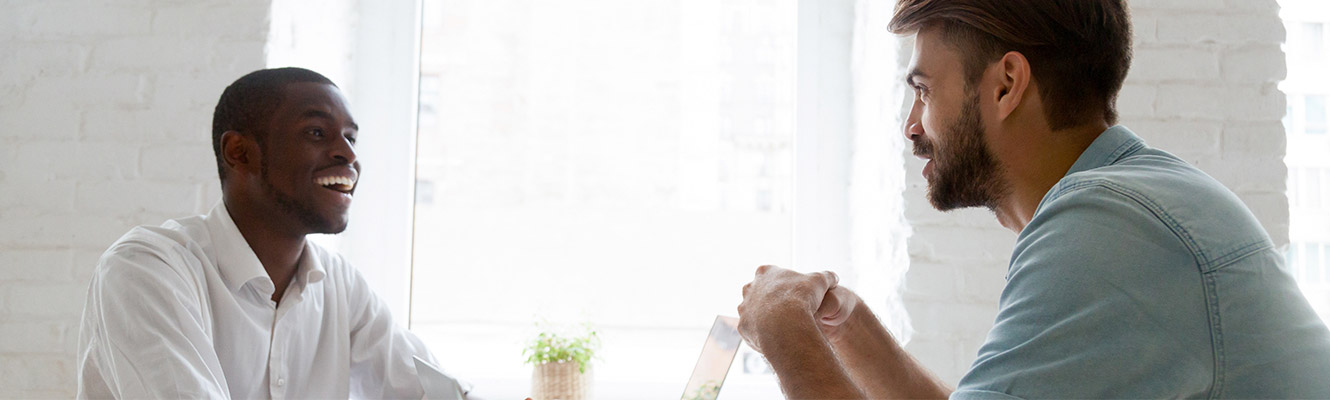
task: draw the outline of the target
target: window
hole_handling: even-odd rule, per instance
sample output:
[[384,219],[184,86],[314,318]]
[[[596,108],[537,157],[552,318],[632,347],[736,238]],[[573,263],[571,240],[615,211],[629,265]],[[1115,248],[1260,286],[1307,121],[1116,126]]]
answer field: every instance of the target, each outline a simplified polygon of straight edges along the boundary
[[1288,35],[1288,42],[1284,47],[1287,56],[1288,76],[1279,88],[1288,95],[1288,114],[1284,120],[1287,133],[1288,197],[1290,204],[1290,244],[1287,250],[1288,269],[1298,281],[1304,293],[1325,321],[1330,321],[1330,156],[1330,139],[1327,134],[1327,98],[1330,94],[1330,87],[1325,79],[1327,44],[1326,24],[1330,22],[1330,4],[1320,0],[1280,0],[1281,12]]
[[1302,34],[1299,40],[1301,44],[1298,50],[1301,55],[1312,61],[1319,61],[1324,58],[1325,48],[1325,40],[1324,23],[1314,22],[1316,23],[1301,23],[1301,29]]
[[[793,0],[651,0],[647,1],[430,0],[424,1],[417,155],[411,325],[447,367],[485,388],[484,397],[520,398],[526,395],[531,368],[522,364],[521,347],[541,319],[561,324],[591,322],[606,342],[595,374],[597,397],[635,398],[682,390],[715,314],[734,314],[742,287],[759,263],[821,265],[815,269],[841,269],[843,277],[863,276],[878,288],[861,291],[867,301],[884,300],[892,282],[879,271],[854,270],[843,244],[850,241],[848,188],[852,125],[845,119],[826,125],[826,115],[850,116],[850,68],[801,68],[807,57],[825,66],[835,63],[811,51],[842,51],[838,58],[848,63],[851,35],[827,38],[831,46],[797,46],[810,29],[801,8],[830,6]],[[774,378],[755,354],[745,351],[738,356],[724,387],[726,399],[779,397]],[[801,231],[797,210],[846,225]],[[810,70],[828,89],[797,92]],[[818,262],[805,247],[844,257],[844,262]],[[827,190],[811,184],[827,184],[839,197],[809,201]],[[821,134],[799,134],[804,124],[826,130]],[[834,149],[807,163],[809,150]],[[879,147],[899,157],[903,143]],[[862,124],[884,140],[880,124]],[[816,112],[805,118],[802,109],[811,102]],[[842,15],[853,16],[853,4],[845,4]],[[903,206],[873,199],[872,206]],[[844,98],[818,99],[834,91]],[[885,105],[871,111],[880,119]]]
[[1330,284],[1330,243],[1304,242],[1292,247],[1288,253],[1288,260],[1294,265],[1293,274],[1301,283],[1311,285],[1323,285]]
[[1303,168],[1290,168],[1289,183],[1289,192],[1290,206],[1296,208],[1319,209],[1325,206],[1322,200],[1322,192],[1324,187],[1322,173],[1326,169],[1301,167]]
[[1304,128],[1307,135],[1325,135],[1327,131],[1327,104],[1325,95],[1309,95],[1304,98],[1305,112]]

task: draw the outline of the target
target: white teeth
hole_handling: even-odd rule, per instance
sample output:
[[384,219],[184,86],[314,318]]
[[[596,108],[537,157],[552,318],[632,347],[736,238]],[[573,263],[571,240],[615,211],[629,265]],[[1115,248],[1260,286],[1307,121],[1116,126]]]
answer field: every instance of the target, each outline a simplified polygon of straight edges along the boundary
[[315,183],[322,186],[332,186],[336,185],[345,186],[345,190],[349,190],[354,187],[356,182],[351,177],[335,176],[316,178]]

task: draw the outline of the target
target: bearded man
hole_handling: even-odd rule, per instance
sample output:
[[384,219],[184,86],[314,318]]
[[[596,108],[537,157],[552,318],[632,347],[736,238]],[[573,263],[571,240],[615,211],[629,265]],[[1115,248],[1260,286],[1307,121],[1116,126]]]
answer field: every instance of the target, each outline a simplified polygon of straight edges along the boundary
[[749,343],[768,358],[787,397],[829,399],[868,398],[1330,398],[1330,333],[1281,265],[1283,259],[1260,224],[1232,192],[1187,162],[1148,145],[1125,127],[1116,125],[1115,102],[1131,61],[1130,24],[1125,0],[901,0],[890,25],[893,33],[917,35],[907,81],[916,95],[904,128],[917,156],[929,160],[922,172],[929,183],[928,199],[935,208],[987,207],[1017,237],[995,323],[972,366],[954,391],[937,379],[899,346],[868,308],[830,272],[803,274],[768,266],[758,268],[755,279],[743,288],[740,331]]
[[301,68],[259,70],[243,76],[224,90],[214,112],[212,139],[224,196],[208,214],[171,220],[159,226],[139,226],[123,236],[102,255],[92,279],[82,321],[78,366],[78,398],[422,398],[413,357],[435,361],[420,339],[395,323],[386,305],[374,294],[360,274],[340,256],[307,240],[308,234],[344,231],[360,170],[354,147],[360,132],[338,88],[324,76]]

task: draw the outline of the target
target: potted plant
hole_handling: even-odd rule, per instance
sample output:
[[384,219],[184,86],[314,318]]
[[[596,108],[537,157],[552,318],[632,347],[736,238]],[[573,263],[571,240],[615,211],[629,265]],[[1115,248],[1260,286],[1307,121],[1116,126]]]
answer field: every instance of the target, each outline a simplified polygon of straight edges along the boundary
[[600,345],[600,339],[595,330],[588,325],[583,335],[563,335],[546,330],[541,332],[529,342],[523,353],[527,357],[526,363],[533,365],[532,386],[532,400],[590,400],[592,382],[591,359],[595,357]]

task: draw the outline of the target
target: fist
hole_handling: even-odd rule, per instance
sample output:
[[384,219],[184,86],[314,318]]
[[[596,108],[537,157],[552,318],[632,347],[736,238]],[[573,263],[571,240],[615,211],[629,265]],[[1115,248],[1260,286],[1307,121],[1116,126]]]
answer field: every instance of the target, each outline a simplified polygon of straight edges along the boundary
[[851,314],[859,302],[859,297],[848,289],[842,286],[835,286],[827,291],[815,315],[823,328],[839,326],[849,319]]
[[828,271],[804,274],[765,264],[757,269],[754,280],[743,287],[743,300],[737,309],[740,316],[739,330],[741,335],[755,351],[762,352],[763,338],[781,333],[782,328],[795,324],[816,324],[824,317],[838,324],[848,318],[849,312],[840,310],[846,301],[840,297],[822,313],[823,304],[829,290],[837,286],[838,278],[835,273]]

